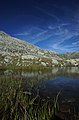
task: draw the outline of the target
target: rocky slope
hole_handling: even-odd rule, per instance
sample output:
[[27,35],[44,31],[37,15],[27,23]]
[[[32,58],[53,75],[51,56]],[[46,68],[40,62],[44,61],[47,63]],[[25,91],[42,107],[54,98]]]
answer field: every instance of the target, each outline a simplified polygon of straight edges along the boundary
[[79,52],[66,52],[68,53],[64,53],[63,56],[64,57],[68,59],[72,58],[70,59],[76,59],[74,58],[78,59],[77,58],[79,59]]
[[[67,53],[63,55],[61,55],[55,52],[41,49],[40,48],[29,43],[18,39],[10,36],[4,32],[0,32],[0,66],[6,66],[10,65],[17,66],[24,66],[35,65],[50,66],[60,66],[73,65],[78,66],[79,64],[79,53],[77,53],[78,55],[77,54],[77,59],[75,59],[72,57],[70,58],[68,57],[73,55],[70,55],[70,52],[68,55]],[[70,59],[72,58],[73,58],[74,59]]]

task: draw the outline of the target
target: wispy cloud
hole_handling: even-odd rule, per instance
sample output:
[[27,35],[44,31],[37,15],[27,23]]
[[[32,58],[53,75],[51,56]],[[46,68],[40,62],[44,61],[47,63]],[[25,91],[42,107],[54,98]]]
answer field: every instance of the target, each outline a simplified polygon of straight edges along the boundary
[[74,45],[79,46],[79,40],[76,42],[72,43],[72,45]]
[[[75,51],[75,49],[79,50],[78,46],[79,42],[79,41],[78,41],[74,43],[72,43],[72,39],[73,37],[75,41],[75,37],[79,35],[78,30],[78,29],[74,32],[69,30],[69,29],[68,30],[66,26],[68,25],[68,27],[70,26],[67,24],[62,24],[57,28],[59,28],[58,33],[57,31],[55,35],[59,35],[58,36],[55,40],[56,42],[55,41],[53,45],[53,41],[51,45],[49,45],[52,49],[56,50],[69,51],[69,48],[72,52],[73,48]],[[64,46],[64,41],[66,44],[66,40],[67,42],[69,40],[71,44],[69,46],[69,43],[65,45]],[[64,29],[61,28],[64,27]]]
[[38,44],[36,43],[42,42],[48,40],[48,38],[52,37],[52,35],[51,34],[47,35],[44,34],[44,35],[33,41],[33,44]]
[[20,32],[22,33],[13,34],[16,36],[22,36],[29,35],[29,33],[27,32]]
[[48,26],[48,30],[49,29],[53,30],[59,28],[57,29],[61,29],[61,28],[69,25],[71,23],[64,23],[54,26],[53,24]]
[[[67,24],[63,24],[54,28],[56,29],[55,32],[53,28],[53,30],[49,30],[49,29],[42,32],[36,35],[35,40],[34,39],[33,44],[35,44],[39,42],[45,41],[46,40],[50,40],[50,36],[54,42],[53,47],[53,48],[57,49],[55,48],[58,48],[58,44],[59,45],[65,41],[66,39],[70,39],[72,37],[72,33],[71,36],[69,32],[67,29],[64,29],[63,31],[62,26],[69,25]],[[56,44],[55,42],[56,40]],[[54,38],[56,39],[53,39]]]
[[67,38],[66,35],[64,39],[64,37],[59,40],[59,41],[49,47],[53,48],[52,49],[64,51],[69,51],[78,50],[79,52],[79,46],[78,48],[79,44],[79,41],[75,43],[72,43],[72,41],[69,42],[72,44],[68,44],[64,45],[64,41],[65,42],[71,39],[76,35],[74,34],[75,35],[71,34],[70,35],[68,34]]
[[[15,34],[21,36],[23,36],[24,35],[26,40],[28,40],[28,42],[32,42],[31,43],[36,45],[39,44],[40,46],[40,43],[48,41],[48,44],[45,46],[48,46],[48,48],[53,50],[57,50],[66,51],[64,52],[69,51],[73,51],[77,50],[78,52],[79,48],[79,40],[75,40],[75,37],[79,35],[79,29],[74,23],[74,27],[73,24],[69,23],[61,23],[57,25],[55,25],[51,24],[47,26],[44,29],[38,26],[33,26],[35,27],[31,26],[33,27],[27,29],[27,30],[22,33]],[[68,42],[69,39],[69,43],[68,44],[64,44],[64,43]],[[72,43],[72,39],[73,37],[73,41]]]
[[46,30],[42,32],[41,32],[36,35],[36,37],[39,37],[47,33],[49,31]]
[[34,8],[38,9],[38,10],[47,15],[50,17],[51,17],[57,20],[58,21],[60,21],[60,19],[55,15],[51,13],[50,13],[44,9],[40,7],[34,6]]
[[69,36],[65,35],[62,35],[64,36],[60,36],[59,38],[60,39],[55,41],[57,42],[49,47],[51,47],[55,49],[58,49],[63,50],[64,48],[61,44],[65,41],[73,37],[73,35],[67,35]]
[[54,4],[50,4],[50,6],[56,8],[57,10],[61,10],[65,12],[73,14],[74,12],[71,8],[65,5]]

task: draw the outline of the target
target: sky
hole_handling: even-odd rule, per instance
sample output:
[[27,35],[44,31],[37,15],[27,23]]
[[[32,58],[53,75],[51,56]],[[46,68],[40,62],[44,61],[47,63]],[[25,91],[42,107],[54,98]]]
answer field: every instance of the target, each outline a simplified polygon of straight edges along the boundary
[[79,0],[0,0],[0,31],[3,31],[15,37],[26,41],[31,43],[44,49],[51,50],[61,53],[68,52],[72,52],[79,51]]

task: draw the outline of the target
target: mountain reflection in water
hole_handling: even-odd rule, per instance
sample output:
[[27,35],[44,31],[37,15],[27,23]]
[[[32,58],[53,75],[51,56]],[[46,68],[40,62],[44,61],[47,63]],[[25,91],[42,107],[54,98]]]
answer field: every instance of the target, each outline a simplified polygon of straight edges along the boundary
[[2,78],[1,76],[4,76],[3,79],[5,79],[7,75],[8,76],[7,79],[11,79],[10,78],[14,80],[17,79],[22,79],[23,83],[24,90],[26,90],[31,87],[35,89],[39,89],[40,94],[42,97],[46,97],[48,96],[53,98],[54,94],[55,96],[61,89],[61,95],[63,100],[66,99],[77,99],[75,100],[79,99],[79,94],[78,96],[79,90],[79,67],[73,67],[69,68],[71,67],[64,68],[66,67],[58,68],[56,67],[49,71],[39,71],[33,72],[35,71],[30,72],[26,71],[11,71],[13,70],[0,71],[0,75],[0,79]]

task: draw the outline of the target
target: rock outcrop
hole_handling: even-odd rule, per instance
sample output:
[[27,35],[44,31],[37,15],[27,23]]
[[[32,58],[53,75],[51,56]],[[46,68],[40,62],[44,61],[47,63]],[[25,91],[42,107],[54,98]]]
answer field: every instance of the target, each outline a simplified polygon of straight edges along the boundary
[[77,53],[70,53],[66,54],[68,53],[62,54],[62,55],[57,53],[53,51],[44,50],[36,46],[22,40],[20,40],[16,38],[10,36],[4,32],[0,32],[0,66],[9,66],[7,65],[12,66],[10,65],[17,66],[27,66],[34,65],[49,66],[68,66],[66,65],[71,66],[79,66],[79,52]]

